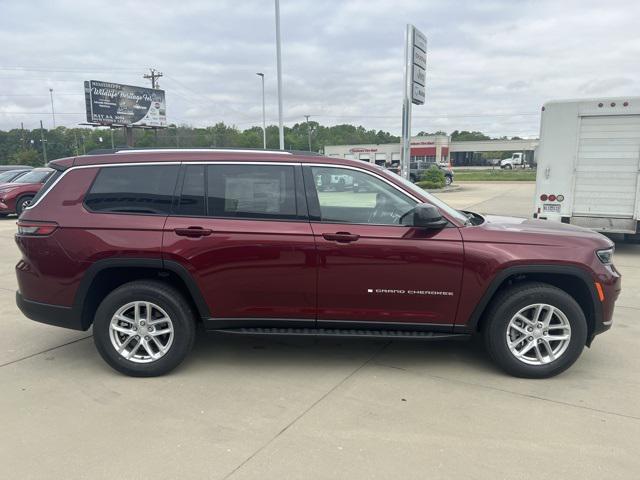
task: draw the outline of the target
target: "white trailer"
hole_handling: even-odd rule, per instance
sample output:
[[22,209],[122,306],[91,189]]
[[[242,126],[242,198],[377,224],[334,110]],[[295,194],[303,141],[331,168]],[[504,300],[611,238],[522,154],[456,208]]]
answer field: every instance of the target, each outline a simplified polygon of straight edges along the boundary
[[638,233],[640,161],[640,97],[555,101],[545,104],[542,109],[540,141],[537,151],[537,175],[534,218],[563,222],[594,229],[601,232],[634,234]]

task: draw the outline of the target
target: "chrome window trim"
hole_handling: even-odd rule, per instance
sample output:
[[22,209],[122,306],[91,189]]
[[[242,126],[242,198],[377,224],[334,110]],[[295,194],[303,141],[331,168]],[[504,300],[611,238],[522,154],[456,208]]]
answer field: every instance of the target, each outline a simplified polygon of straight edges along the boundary
[[[99,164],[83,165],[73,166],[65,170],[44,194],[33,205],[29,205],[26,210],[28,210],[38,205],[57,185],[70,171],[92,168],[124,167],[131,166],[150,166],[173,165],[190,164],[239,165],[263,165],[324,167],[346,169],[357,171],[366,174],[370,175],[388,184],[397,191],[413,200],[417,203],[423,202],[411,193],[400,188],[392,182],[375,172],[357,167],[346,165],[326,163],[286,162],[258,161],[248,161],[205,160],[201,161],[187,161],[189,162],[177,161],[145,162],[130,162]],[[210,152],[210,150],[202,150],[206,152]],[[227,149],[223,151],[229,152]]]

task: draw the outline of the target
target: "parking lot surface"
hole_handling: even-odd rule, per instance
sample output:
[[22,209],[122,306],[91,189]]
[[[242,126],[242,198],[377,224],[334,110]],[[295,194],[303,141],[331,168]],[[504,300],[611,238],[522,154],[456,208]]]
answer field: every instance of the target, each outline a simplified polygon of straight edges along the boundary
[[[640,475],[640,354],[640,245],[618,243],[615,263],[623,275],[623,293],[618,301],[612,330],[598,337],[573,367],[560,376],[546,380],[523,380],[504,375],[491,364],[479,342],[414,343],[354,340],[264,339],[199,336],[192,354],[170,376],[148,379],[129,378],[112,371],[97,355],[88,332],[77,332],[38,324],[24,318],[15,305],[16,284],[13,269],[19,255],[13,239],[16,218],[0,219],[0,309],[3,325],[0,346],[0,478],[245,479],[287,478],[572,479],[634,479]],[[451,205],[484,213],[530,216],[534,187],[532,183],[465,183],[461,190],[440,196]]]

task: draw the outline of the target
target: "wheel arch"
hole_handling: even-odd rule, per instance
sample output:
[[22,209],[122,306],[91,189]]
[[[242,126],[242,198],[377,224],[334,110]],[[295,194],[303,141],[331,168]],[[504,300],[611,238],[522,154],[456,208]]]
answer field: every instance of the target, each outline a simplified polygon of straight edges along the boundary
[[128,282],[143,279],[158,279],[167,283],[178,289],[185,297],[200,318],[206,318],[210,316],[208,306],[200,290],[192,276],[184,266],[177,262],[151,258],[111,258],[98,261],[92,264],[83,276],[76,294],[73,308],[80,317],[81,326],[85,330],[89,328],[93,322],[93,318],[100,303],[114,289]]
[[602,322],[603,313],[594,282],[590,274],[582,268],[565,265],[530,265],[510,267],[503,270],[494,277],[479,303],[474,310],[467,324],[467,328],[472,331],[481,331],[487,320],[486,316],[492,300],[503,290],[515,284],[528,281],[542,282],[556,287],[566,292],[574,298],[584,312],[588,328],[587,346],[589,346],[596,330],[597,325]]

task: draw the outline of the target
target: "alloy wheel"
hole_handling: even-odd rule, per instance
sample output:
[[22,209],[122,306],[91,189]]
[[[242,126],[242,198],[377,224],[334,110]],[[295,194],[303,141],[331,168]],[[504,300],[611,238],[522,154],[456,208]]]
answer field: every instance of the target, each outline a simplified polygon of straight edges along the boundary
[[510,320],[506,330],[506,339],[508,347],[513,356],[525,364],[538,366],[548,364],[558,359],[567,351],[571,338],[571,327],[568,319],[562,311],[553,305],[543,304],[533,304],[520,309]]
[[151,363],[164,356],[170,350],[174,337],[173,322],[164,309],[154,303],[143,301],[134,301],[126,304],[118,309],[113,316],[109,325],[109,335],[112,345],[121,356],[134,363]]

